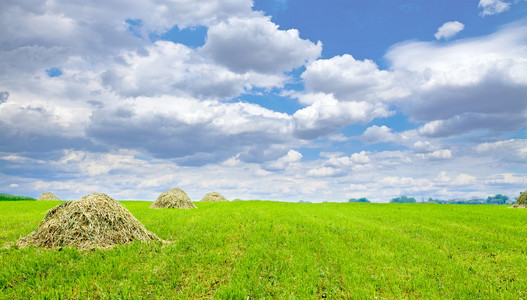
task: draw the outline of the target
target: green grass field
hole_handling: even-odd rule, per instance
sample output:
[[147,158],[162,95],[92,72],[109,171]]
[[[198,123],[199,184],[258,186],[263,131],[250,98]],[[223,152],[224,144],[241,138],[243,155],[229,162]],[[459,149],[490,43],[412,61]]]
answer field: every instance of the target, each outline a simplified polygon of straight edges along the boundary
[[380,298],[527,299],[527,210],[508,209],[504,206],[470,206],[423,204],[383,204],[337,203],[310,204],[255,201],[219,203],[196,203],[199,209],[187,210],[171,209],[151,210],[148,202],[121,202],[150,230],[171,243],[134,243],[107,250],[82,251],[70,248],[59,251],[33,248],[18,249],[13,245],[19,237],[27,235],[36,228],[48,210],[61,202],[19,202],[0,202],[0,297],[8,299],[31,298],[229,298],[237,299],[286,298]]

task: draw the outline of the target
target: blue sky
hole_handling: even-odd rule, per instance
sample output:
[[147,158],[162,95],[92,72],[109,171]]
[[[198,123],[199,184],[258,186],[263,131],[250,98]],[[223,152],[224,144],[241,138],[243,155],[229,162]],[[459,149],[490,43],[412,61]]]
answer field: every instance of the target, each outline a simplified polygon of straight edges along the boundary
[[41,0],[31,4],[12,2],[0,4],[0,192],[36,196],[49,190],[66,199],[76,199],[92,192],[104,192],[118,199],[152,200],[168,188],[181,187],[196,201],[209,191],[218,191],[230,198],[323,202],[365,197],[380,203],[401,195],[441,199],[485,197],[499,193],[514,197],[527,187],[527,0],[420,1],[214,0],[136,1],[124,7],[119,1],[93,1],[81,4]]

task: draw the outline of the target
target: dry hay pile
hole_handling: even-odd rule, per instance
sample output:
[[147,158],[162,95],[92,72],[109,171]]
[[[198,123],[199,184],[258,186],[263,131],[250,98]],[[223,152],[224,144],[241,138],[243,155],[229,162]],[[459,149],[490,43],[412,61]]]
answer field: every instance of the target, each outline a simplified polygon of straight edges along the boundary
[[162,193],[150,207],[151,208],[177,208],[186,209],[197,208],[188,196],[184,191],[178,188],[174,188]]
[[201,202],[224,202],[229,201],[219,193],[217,192],[209,192],[211,193],[207,193],[201,200]]
[[60,201],[60,200],[57,196],[50,192],[46,192],[42,194],[41,194],[39,198],[36,200],[45,201]]
[[519,197],[513,206],[515,208],[527,208],[527,191],[524,191]]
[[79,200],[63,203],[48,211],[43,220],[34,232],[25,237],[19,239],[17,243],[18,247],[26,247],[31,245],[48,248],[58,248],[66,246],[74,246],[80,249],[106,248],[131,242],[135,240],[146,241],[160,240],[157,236],[146,229],[131,213],[115,200],[104,194],[95,193],[86,196]]

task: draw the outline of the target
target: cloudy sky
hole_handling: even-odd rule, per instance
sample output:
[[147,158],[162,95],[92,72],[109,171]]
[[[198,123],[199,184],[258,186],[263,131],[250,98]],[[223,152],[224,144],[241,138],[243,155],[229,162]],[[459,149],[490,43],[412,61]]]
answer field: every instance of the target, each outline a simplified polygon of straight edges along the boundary
[[499,193],[514,196],[527,189],[527,1],[523,0],[379,0],[357,1],[333,0],[153,0],[133,1],[113,0],[73,1],[59,0],[5,0],[0,2],[0,192],[38,197],[41,192],[51,191],[64,199],[75,199],[92,192],[104,192],[117,199],[153,200],[168,188],[181,187],[196,201],[207,192],[218,191],[228,198],[323,202],[365,197],[379,203],[404,194],[420,200],[485,197]]

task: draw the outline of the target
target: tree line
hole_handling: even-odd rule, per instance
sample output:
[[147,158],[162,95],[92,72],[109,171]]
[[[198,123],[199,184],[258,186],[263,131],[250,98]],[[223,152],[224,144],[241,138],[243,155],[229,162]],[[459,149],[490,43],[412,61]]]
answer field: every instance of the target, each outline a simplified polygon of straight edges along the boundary
[[[427,202],[419,202],[422,203],[453,204],[478,205],[511,205],[515,203],[515,200],[509,199],[509,197],[501,194],[496,195],[487,197],[487,199],[481,198],[473,198],[468,200],[464,199],[457,199],[445,200],[429,198]],[[390,203],[417,203],[417,200],[413,197],[403,196],[398,197],[390,199]],[[350,198],[347,202],[366,203],[371,203],[371,201],[364,197],[362,198]]]

